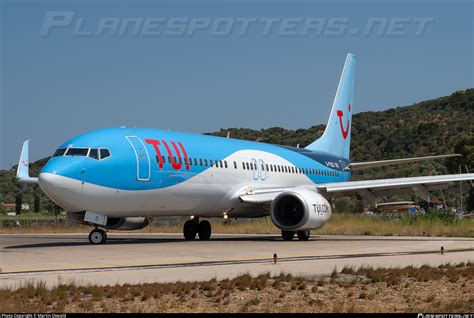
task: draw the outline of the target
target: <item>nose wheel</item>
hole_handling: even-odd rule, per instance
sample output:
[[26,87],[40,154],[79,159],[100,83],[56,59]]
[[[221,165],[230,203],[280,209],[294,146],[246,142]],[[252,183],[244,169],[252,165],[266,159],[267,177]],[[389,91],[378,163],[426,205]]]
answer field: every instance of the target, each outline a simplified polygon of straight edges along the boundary
[[197,234],[199,236],[200,240],[209,240],[211,236],[212,230],[210,222],[206,220],[200,221],[196,219],[191,219],[193,220],[187,220],[184,224],[183,228],[183,232],[185,240],[195,240]]
[[89,235],[89,242],[94,245],[104,244],[105,243],[107,239],[107,235],[105,231],[101,229],[95,229],[91,231]]

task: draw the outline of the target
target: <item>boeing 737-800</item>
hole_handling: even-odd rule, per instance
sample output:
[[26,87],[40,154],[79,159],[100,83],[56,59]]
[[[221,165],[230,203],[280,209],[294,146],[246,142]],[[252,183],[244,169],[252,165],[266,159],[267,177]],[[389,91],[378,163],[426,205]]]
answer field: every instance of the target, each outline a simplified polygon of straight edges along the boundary
[[38,178],[29,177],[28,168],[28,141],[24,142],[17,173],[18,182],[33,183],[38,182],[40,187],[53,201],[66,210],[69,220],[95,226],[88,238],[93,245],[106,242],[106,230],[131,230],[146,227],[153,216],[190,216],[183,229],[185,239],[192,240],[197,236],[204,241],[211,237],[211,225],[205,217],[245,218],[271,216],[272,221],[282,232],[283,239],[292,240],[296,233],[300,240],[308,240],[311,230],[323,226],[331,217],[331,202],[334,198],[357,194],[373,203],[377,197],[410,192],[414,192],[424,199],[429,200],[429,191],[441,189],[456,181],[473,180],[474,174],[464,174],[358,181],[351,181],[351,171],[396,164],[409,163],[447,156],[438,156],[358,163],[349,162],[350,139],[352,124],[355,57],[348,53],[326,128],[321,137],[305,148],[292,147],[203,135],[142,128],[115,128],[92,131],[66,141],[59,147],[41,171]]

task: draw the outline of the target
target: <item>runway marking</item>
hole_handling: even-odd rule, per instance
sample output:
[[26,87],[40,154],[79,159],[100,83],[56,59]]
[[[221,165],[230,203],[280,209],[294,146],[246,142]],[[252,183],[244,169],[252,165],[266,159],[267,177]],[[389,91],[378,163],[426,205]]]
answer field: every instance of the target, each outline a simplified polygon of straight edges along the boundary
[[[228,265],[251,264],[260,263],[265,264],[269,264],[273,263],[273,259],[269,258],[240,259],[234,260],[204,261],[184,263],[148,264],[136,265],[130,265],[107,267],[72,268],[52,269],[25,270],[6,272],[0,273],[0,278],[4,278],[28,274],[48,273],[93,272],[132,270],[154,269],[165,268],[182,268],[187,267],[210,266]],[[311,261],[337,259],[364,258],[373,257],[382,257],[431,254],[440,254],[440,250],[429,250],[425,251],[399,252],[375,253],[365,253],[334,255],[311,255],[303,256],[279,257],[277,262],[290,262]],[[468,252],[474,251],[474,248],[455,249],[445,250],[445,253]]]

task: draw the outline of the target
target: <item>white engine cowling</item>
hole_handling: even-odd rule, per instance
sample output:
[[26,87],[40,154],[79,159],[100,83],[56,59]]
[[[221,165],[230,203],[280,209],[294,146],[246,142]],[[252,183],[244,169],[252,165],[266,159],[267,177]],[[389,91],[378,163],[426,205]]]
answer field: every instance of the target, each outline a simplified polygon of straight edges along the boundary
[[320,194],[314,191],[309,190],[305,188],[296,188],[281,193],[274,199],[271,205],[271,214],[272,222],[279,228],[286,231],[295,231],[315,229],[319,228],[325,224],[330,219],[331,213],[331,207],[328,201]]

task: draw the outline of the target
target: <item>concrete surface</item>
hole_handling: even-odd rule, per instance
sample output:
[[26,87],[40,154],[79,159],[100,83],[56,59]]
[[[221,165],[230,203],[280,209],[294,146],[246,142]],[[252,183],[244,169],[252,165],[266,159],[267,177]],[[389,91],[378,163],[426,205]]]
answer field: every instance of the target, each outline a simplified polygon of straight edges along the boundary
[[[335,266],[340,269],[346,265],[358,266],[363,265],[379,266],[436,265],[466,261],[474,261],[474,238],[464,238],[400,237],[394,236],[379,237],[371,236],[312,236],[309,241],[282,241],[278,235],[214,235],[210,241],[185,241],[180,234],[109,233],[109,238],[106,245],[93,246],[89,244],[86,234],[0,234],[0,288],[8,286],[15,288],[30,280],[43,280],[51,287],[59,282],[74,282],[80,284],[100,284],[189,281],[229,278],[248,272],[254,275],[269,271],[274,274],[282,272],[306,275],[318,275],[331,273]],[[278,257],[277,265],[272,262],[274,252]],[[442,245],[445,251],[444,256],[439,252]]]

